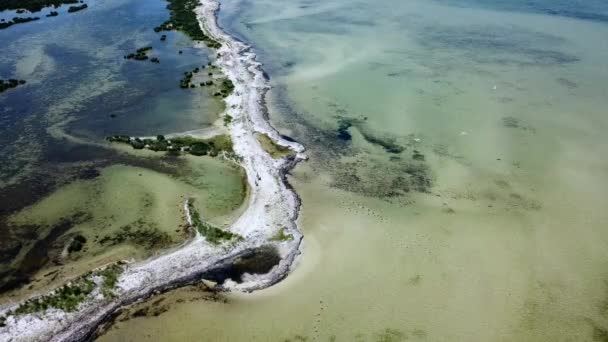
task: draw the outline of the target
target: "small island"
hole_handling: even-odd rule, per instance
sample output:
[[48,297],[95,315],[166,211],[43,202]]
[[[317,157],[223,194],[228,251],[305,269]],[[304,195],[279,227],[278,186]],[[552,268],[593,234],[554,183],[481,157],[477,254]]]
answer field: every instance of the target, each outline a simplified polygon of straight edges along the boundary
[[152,46],[145,46],[147,47],[138,48],[135,53],[131,53],[122,57],[125,59],[131,59],[139,61],[144,61],[149,59],[153,63],[160,63],[160,60],[156,57],[149,58],[148,54],[152,51]]
[[159,135],[155,138],[145,138],[133,137],[122,135],[114,135],[106,138],[108,142],[128,144],[134,149],[147,149],[153,151],[161,151],[166,152],[172,155],[178,155],[185,153],[197,156],[210,156],[214,157],[222,154],[228,157],[235,157],[232,141],[228,135],[218,135],[209,139],[199,139],[189,136],[185,136],[166,138],[162,135]]
[[15,17],[11,20],[7,21],[1,21],[0,24],[0,29],[5,29],[12,26],[16,24],[25,23],[38,20],[41,19],[38,17]]
[[6,80],[0,79],[0,93],[1,93],[10,89],[15,88],[26,83],[26,81],[24,80],[10,79]]

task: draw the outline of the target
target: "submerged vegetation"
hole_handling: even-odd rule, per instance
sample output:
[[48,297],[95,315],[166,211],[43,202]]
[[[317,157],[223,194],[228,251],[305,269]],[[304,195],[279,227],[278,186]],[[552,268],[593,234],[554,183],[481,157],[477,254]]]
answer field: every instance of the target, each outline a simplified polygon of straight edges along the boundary
[[266,134],[256,134],[256,138],[260,143],[262,147],[267,153],[271,155],[271,157],[277,159],[291,156],[295,154],[295,152],[289,148],[278,144]]
[[190,214],[192,224],[197,230],[206,240],[212,244],[217,245],[225,241],[239,241],[243,240],[243,237],[237,234],[232,233],[214,226],[209,223],[202,220],[197,210],[194,208],[192,198],[188,202],[188,207]]
[[197,156],[202,156],[206,155],[213,156],[217,156],[221,153],[233,154],[233,149],[232,142],[229,136],[225,135],[219,135],[209,139],[199,139],[188,136],[178,137],[167,139],[161,135],[157,136],[156,139],[144,138],[134,138],[127,136],[110,136],[105,139],[111,142],[129,144],[135,149],[141,149],[145,148],[154,151],[165,151],[170,152],[175,155],[182,153],[188,153]]
[[165,247],[173,243],[173,241],[168,233],[161,231],[153,224],[147,223],[140,219],[130,224],[124,225],[116,232],[105,236],[99,240],[99,244],[104,245],[115,245],[127,242],[137,246],[142,246],[148,250]]
[[0,79],[0,93],[12,88],[15,88],[26,83],[26,81],[24,80],[10,79],[6,80]]
[[189,36],[192,40],[204,42],[208,47],[216,49],[220,48],[221,44],[204,33],[201,28],[194,10],[199,4],[197,0],[168,0],[169,3],[167,7],[171,12],[170,19],[158,26],[154,28],[155,32],[178,30],[183,32]]
[[88,241],[87,240],[83,235],[77,234],[72,240],[69,245],[68,248],[68,253],[72,253],[81,251],[86,243]]

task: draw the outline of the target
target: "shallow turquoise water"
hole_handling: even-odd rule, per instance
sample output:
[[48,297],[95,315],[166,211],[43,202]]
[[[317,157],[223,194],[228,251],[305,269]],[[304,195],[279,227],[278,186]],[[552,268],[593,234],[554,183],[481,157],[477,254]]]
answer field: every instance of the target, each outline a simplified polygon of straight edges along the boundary
[[400,1],[263,1],[222,1],[221,24],[235,36],[252,44],[273,84],[270,118],[281,131],[306,145],[311,160],[298,166],[290,179],[303,201],[299,224],[305,236],[302,256],[292,275],[276,287],[256,294],[227,295],[228,303],[193,302],[176,305],[160,317],[139,318],[119,323],[103,337],[107,340],[184,340],[204,337],[216,341],[392,341],[415,340],[442,341],[598,341],[608,336],[608,317],[606,313],[608,225],[608,162],[602,157],[608,145],[606,107],[608,103],[608,4],[601,1],[488,1],[480,0]]

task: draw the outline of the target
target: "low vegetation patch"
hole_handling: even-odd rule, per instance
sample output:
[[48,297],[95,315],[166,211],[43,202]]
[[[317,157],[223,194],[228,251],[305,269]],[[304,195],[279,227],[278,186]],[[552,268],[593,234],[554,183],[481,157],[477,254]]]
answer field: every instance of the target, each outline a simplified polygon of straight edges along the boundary
[[232,141],[228,135],[219,135],[209,139],[199,139],[188,136],[178,137],[167,139],[161,135],[157,136],[156,139],[148,139],[134,138],[127,136],[118,135],[105,138],[111,142],[121,143],[130,145],[135,149],[148,149],[154,151],[165,151],[170,152],[174,155],[178,155],[182,153],[187,153],[198,156],[210,155],[214,157],[221,153],[230,154],[234,154]]
[[227,114],[223,117],[224,126],[228,126],[233,121],[233,117]]
[[256,138],[260,143],[262,147],[267,153],[271,155],[271,157],[277,159],[286,157],[291,156],[295,154],[295,152],[289,148],[278,144],[266,134],[256,134]]
[[193,200],[188,200],[188,206],[193,226],[198,230],[201,235],[205,237],[206,240],[212,244],[216,245],[220,244],[225,241],[238,241],[243,240],[243,237],[237,234],[232,233],[214,226],[209,223],[202,220],[198,212],[193,205]]
[[294,239],[294,236],[291,234],[286,234],[286,228],[281,228],[278,233],[273,236],[268,240],[273,241],[290,241]]
[[96,288],[96,284],[88,277],[83,277],[79,279],[63,286],[48,295],[28,300],[27,300],[11,313],[17,316],[30,313],[41,312],[51,308],[54,308],[69,312],[76,310],[79,304]]
[[220,92],[222,96],[222,97],[226,97],[231,94],[234,90],[234,85],[232,81],[230,79],[226,78],[222,80],[220,84]]

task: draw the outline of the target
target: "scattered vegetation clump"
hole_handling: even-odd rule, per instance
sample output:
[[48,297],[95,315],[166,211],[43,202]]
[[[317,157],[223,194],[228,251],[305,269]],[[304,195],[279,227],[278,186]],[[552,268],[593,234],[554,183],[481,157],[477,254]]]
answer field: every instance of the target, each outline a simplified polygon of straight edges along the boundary
[[24,80],[10,79],[6,80],[0,79],[0,93],[12,88],[15,88],[26,83],[26,81]]
[[71,13],[83,10],[89,7],[88,6],[87,4],[81,4],[83,5],[71,6],[69,7],[67,12],[70,13]]
[[145,143],[139,138],[136,138],[130,141],[130,145],[135,149],[142,149],[145,147]]
[[146,148],[153,151],[167,151],[174,155],[178,155],[183,152],[198,156],[202,156],[207,155],[215,157],[222,153],[229,154],[234,152],[232,142],[228,135],[222,134],[209,139],[199,139],[188,136],[178,137],[167,139],[161,135],[157,136],[155,140],[147,138],[143,139],[120,135],[110,136],[105,139],[111,142],[123,143],[131,145],[135,149],[141,149]]
[[164,33],[162,36],[161,34],[160,41],[165,41],[167,37]]
[[267,153],[271,155],[271,157],[276,159],[283,158],[291,156],[295,154],[295,152],[289,148],[278,144],[266,134],[256,134],[256,138],[260,143],[262,147]]
[[83,235],[77,234],[71,241],[69,246],[68,247],[68,253],[72,253],[81,251],[85,244],[86,244],[87,240]]
[[114,296],[113,290],[115,289],[118,282],[118,279],[124,270],[121,264],[116,263],[110,266],[109,266],[102,270],[97,272],[96,275],[102,277],[101,291],[105,298],[109,298]]
[[190,88],[193,84],[191,83],[193,75],[194,75],[194,71],[190,71],[192,72],[184,72],[184,76],[180,81],[180,88],[185,89]]
[[[195,88],[196,84],[192,82],[194,75],[202,71],[197,67],[191,71],[184,72],[184,77],[180,81],[180,88],[185,89],[191,88]],[[234,86],[230,80],[224,79],[219,86],[219,90],[216,94],[216,96],[221,96],[226,97],[234,90]],[[206,80],[208,81],[198,83],[200,87],[206,86],[210,86],[214,84],[213,80]],[[206,74],[210,77],[213,77],[213,73]],[[205,68],[203,65],[203,69]]]
[[223,117],[224,126],[228,126],[232,121],[233,119],[233,117],[227,114]]
[[27,300],[20,305],[16,309],[7,312],[5,316],[0,316],[0,327],[6,326],[6,317],[13,315],[17,316],[45,311],[52,308],[59,309],[67,312],[71,312],[78,309],[79,304],[83,302],[98,286],[92,278],[100,276],[102,280],[100,288],[102,294],[108,298],[114,295],[113,291],[116,287],[119,278],[123,271],[122,263],[118,262],[106,267],[103,269],[88,273],[66,284],[50,293],[50,294]]
[[138,219],[138,220],[130,224],[125,225],[119,228],[117,232],[105,236],[99,240],[99,244],[104,245],[115,245],[127,242],[138,246],[142,246],[147,249],[161,248],[169,245],[173,242],[168,233],[160,231],[155,225],[144,222],[142,219]]
[[286,228],[281,228],[276,234],[269,239],[271,241],[289,241],[294,239],[294,236],[291,234],[286,234]]
[[85,276],[78,279],[61,287],[50,294],[36,298],[31,299],[26,301],[16,308],[11,314],[18,316],[26,314],[44,311],[51,308],[54,308],[69,312],[76,310],[79,304],[95,289],[96,285],[89,277]]
[[216,227],[202,220],[198,212],[193,205],[193,200],[188,200],[188,207],[193,225],[206,240],[212,244],[217,245],[225,241],[230,241],[232,240],[237,241],[244,240],[241,236],[222,229]]
[[223,79],[220,85],[220,92],[222,97],[226,97],[232,93],[234,89],[234,85],[232,81],[227,78],[226,78],[224,79]]
[[51,11],[50,13],[45,16],[48,17],[54,17],[59,15],[60,14],[56,11]]
[[199,4],[197,0],[168,0],[169,3],[167,7],[171,12],[169,20],[154,28],[155,33],[156,32],[175,30],[181,31],[188,35],[192,40],[204,42],[208,47],[216,49],[220,48],[221,44],[212,38],[206,35],[201,28],[194,10]]
[[75,4],[79,2],[79,0],[0,0],[0,11],[9,10],[15,10],[24,9],[30,12],[37,12],[44,8],[52,6],[56,8],[64,4]]
[[[152,47],[151,46],[147,46],[142,48],[138,48],[135,53],[131,53],[122,57],[125,59],[132,59],[140,61],[146,60],[150,57],[148,57],[148,53],[152,51]],[[158,61],[158,58],[155,59]]]
[[5,29],[11,26],[16,24],[25,23],[41,19],[38,17],[15,17],[11,20],[2,22],[0,22],[0,29]]

